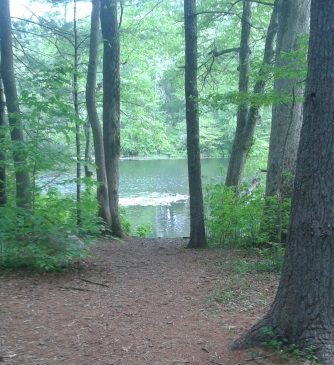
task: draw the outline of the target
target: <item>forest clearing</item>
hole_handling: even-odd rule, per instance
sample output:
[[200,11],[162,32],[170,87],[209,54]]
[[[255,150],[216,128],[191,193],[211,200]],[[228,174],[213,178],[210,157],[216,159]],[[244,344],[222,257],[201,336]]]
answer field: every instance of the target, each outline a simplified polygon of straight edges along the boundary
[[125,242],[102,240],[91,249],[95,256],[79,262],[68,271],[56,273],[41,273],[29,271],[1,272],[1,305],[0,318],[1,328],[0,363],[8,365],[21,364],[30,365],[41,364],[46,365],[71,364],[75,365],[116,364],[136,365],[145,364],[220,364],[224,365],[251,364],[286,364],[266,348],[237,351],[228,350],[231,343],[264,314],[273,298],[278,281],[278,274],[257,271],[255,266],[250,270],[244,265],[260,258],[242,250],[213,249],[205,250],[185,250],[187,239],[158,239],[128,238]]

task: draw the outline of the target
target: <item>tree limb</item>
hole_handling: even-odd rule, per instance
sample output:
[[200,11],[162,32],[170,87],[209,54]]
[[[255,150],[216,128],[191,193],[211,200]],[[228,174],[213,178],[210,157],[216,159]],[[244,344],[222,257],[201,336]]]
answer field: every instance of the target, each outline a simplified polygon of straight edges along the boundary
[[239,47],[236,47],[227,49],[219,51],[218,51],[215,49],[209,52],[208,55],[212,55],[211,54],[215,57],[218,57],[225,54],[233,52],[239,52],[240,48]]

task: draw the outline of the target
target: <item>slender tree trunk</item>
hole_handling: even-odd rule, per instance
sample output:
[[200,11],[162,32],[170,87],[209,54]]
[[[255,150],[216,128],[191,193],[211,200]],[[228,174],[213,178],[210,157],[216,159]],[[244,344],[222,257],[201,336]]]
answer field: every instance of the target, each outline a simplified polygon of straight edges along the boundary
[[[247,157],[252,144],[256,125],[259,117],[260,104],[249,106],[245,105],[240,107],[238,111],[236,132],[227,172],[226,181],[226,186],[239,186],[242,181],[242,177]],[[258,79],[255,84],[253,90],[254,94],[260,94],[264,92],[268,70],[268,66],[272,63],[274,56],[274,43],[277,31],[277,10],[276,1],[272,13],[266,36],[265,46],[262,64],[258,74]],[[249,1],[244,1],[244,16],[242,22],[243,26],[241,39],[240,56],[240,61],[239,92],[248,92],[248,78],[249,48],[250,24],[251,18],[250,7],[251,5]],[[243,69],[240,65],[244,65]]]
[[108,184],[109,200],[112,222],[112,233],[116,236],[121,237],[125,236],[121,223],[119,212],[119,175],[120,153],[120,54],[119,31],[117,15],[117,0],[101,0],[101,24],[104,48],[103,55],[103,132],[105,159]]
[[96,85],[96,78],[98,59],[98,50],[99,44],[98,40],[100,7],[100,0],[92,0],[91,28],[90,37],[90,45],[86,90],[86,102],[88,115],[92,129],[94,148],[97,179],[99,184],[97,190],[97,197],[99,204],[98,216],[102,219],[107,228],[111,231],[112,225],[111,214],[110,210],[108,188],[106,170],[104,151],[103,138],[102,132],[96,107],[95,93]]
[[73,10],[74,44],[74,54],[73,77],[73,94],[74,108],[77,119],[75,127],[76,133],[76,180],[77,178],[76,187],[76,191],[77,213],[77,225],[80,226],[81,222],[81,210],[80,206],[81,202],[81,151],[80,130],[80,126],[78,122],[79,118],[79,112],[78,89],[78,49],[77,22],[77,9],[76,11],[77,0],[73,0]]
[[188,175],[190,200],[190,240],[188,246],[190,248],[198,248],[206,246],[206,241],[204,217],[203,196],[202,192],[201,171],[199,132],[198,95],[197,84],[197,27],[196,4],[196,0],[184,0],[185,43],[185,88],[186,110],[187,136]]
[[3,81],[6,100],[7,110],[9,114],[9,122],[11,129],[11,138],[13,146],[13,156],[15,168],[16,190],[16,203],[18,207],[31,208],[31,196],[29,175],[27,171],[27,163],[26,154],[24,150],[24,140],[22,123],[20,117],[20,111],[15,80],[13,57],[11,18],[10,13],[9,0],[2,0],[0,10],[0,28],[1,50],[1,76]]
[[[231,152],[226,179],[226,186],[238,186],[241,184],[242,176],[247,155],[252,143],[252,138],[248,138],[248,135],[244,135],[244,130],[246,126],[249,111],[247,103],[238,107],[236,130]],[[243,12],[241,22],[241,32],[239,58],[239,92],[246,93],[249,91],[249,68],[250,46],[249,48],[251,25],[251,18],[252,14],[251,7],[251,1],[243,0]]]
[[[291,101],[286,103],[274,104],[272,110],[272,120],[269,152],[268,159],[266,189],[266,196],[282,195],[282,199],[291,196],[292,191],[300,132],[302,121],[302,103],[297,100],[303,95],[303,80],[299,80],[295,78],[288,78],[280,77],[275,79],[274,84],[274,91],[279,94],[283,93],[291,96]],[[292,64],[294,60],[283,55],[298,49],[298,35],[307,33],[309,26],[309,18],[310,2],[302,2],[298,0],[278,0],[278,29],[276,53],[275,64],[277,68],[287,67]]]
[[308,58],[308,72],[304,108],[304,114],[299,146],[287,242],[287,248],[280,282],[276,297],[268,313],[241,338],[234,343],[234,348],[248,347],[261,344],[271,338],[263,331],[263,327],[272,327],[275,338],[281,340],[285,338],[291,343],[303,346],[315,345],[322,364],[326,365],[333,364],[334,352],[334,319],[333,315],[334,301],[334,267],[333,263],[334,241],[333,223],[334,219],[334,156],[333,152],[334,138],[334,110],[333,106],[334,94],[334,37],[328,35],[334,34],[334,0],[311,1],[311,25]]
[[5,102],[3,84],[0,76],[0,206],[3,206],[7,204],[7,186],[6,163],[6,155],[4,149],[2,149],[2,145],[5,139],[5,134],[6,136],[5,129],[6,125],[5,112]]
[[[92,161],[91,158],[91,136],[90,132],[91,126],[89,118],[88,118],[85,123],[84,127],[85,137],[85,162],[84,166],[85,176],[87,178],[91,178],[93,174],[93,173],[90,169],[90,165]],[[94,87],[94,92],[95,90],[95,85]]]

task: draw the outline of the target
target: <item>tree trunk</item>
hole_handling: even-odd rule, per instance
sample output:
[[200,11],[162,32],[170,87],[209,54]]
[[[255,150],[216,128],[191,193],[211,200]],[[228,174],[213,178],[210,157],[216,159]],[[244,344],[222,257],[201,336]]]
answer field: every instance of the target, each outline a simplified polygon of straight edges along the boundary
[[[91,178],[93,174],[93,173],[90,169],[91,161],[92,163],[91,154],[91,136],[90,132],[91,126],[89,118],[87,118],[87,119],[84,126],[85,140],[85,154],[84,152],[85,158],[85,162],[84,166],[85,176],[87,178]],[[95,87],[96,85],[94,83],[93,87],[93,91],[95,91]],[[95,99],[94,102],[95,104]]]
[[[249,111],[248,107],[245,103],[238,108],[237,117],[237,125],[227,172],[226,181],[226,186],[238,186],[241,184],[242,176],[247,155],[252,143],[252,137],[250,138],[246,135],[244,135],[244,130],[246,126]],[[249,91],[249,64],[250,50],[249,43],[250,39],[251,21],[252,12],[251,7],[251,1],[243,0],[243,12],[241,22],[241,32],[239,58],[239,92],[246,93]]]
[[[239,186],[242,181],[242,177],[247,157],[251,147],[254,135],[256,124],[259,117],[259,113],[260,105],[253,105],[250,107],[244,104],[238,111],[236,132],[228,167],[226,182],[226,186]],[[268,72],[267,67],[272,62],[274,55],[274,43],[277,31],[277,10],[276,1],[272,13],[266,36],[265,46],[262,64],[258,74],[259,76],[253,90],[254,94],[260,94],[264,92],[266,81],[266,77]],[[249,48],[247,49],[245,44],[249,45],[250,20],[251,22],[250,1],[244,1],[244,11],[245,17],[242,22],[243,26],[241,40],[240,54],[240,61],[239,92],[248,92],[248,76]],[[244,69],[240,68],[242,63],[244,63]]]
[[0,207],[7,204],[7,186],[6,163],[6,155],[2,146],[3,141],[4,143],[5,137],[5,128],[6,124],[5,113],[5,103],[4,92],[2,80],[0,77]]
[[[293,178],[295,174],[295,169],[298,145],[302,120],[302,103],[297,100],[303,95],[303,80],[299,80],[295,78],[289,78],[279,77],[274,80],[274,91],[279,94],[283,93],[291,96],[291,101],[286,103],[274,104],[272,110],[272,120],[267,171],[266,192],[266,196],[282,195],[282,199],[290,197],[293,185]],[[309,25],[309,1],[302,5],[297,0],[278,0],[278,28],[276,52],[275,65],[278,68],[287,67],[295,61],[290,58],[284,57],[284,54],[298,49],[297,38],[298,35],[307,33]]]
[[202,192],[201,171],[199,132],[198,98],[197,81],[197,28],[196,5],[196,0],[184,0],[184,7],[185,37],[185,88],[186,110],[187,136],[188,175],[190,202],[190,240],[188,246],[190,248],[198,248],[206,246],[206,241],[204,217],[203,196]]
[[334,352],[334,319],[333,315],[334,301],[334,267],[333,263],[334,241],[333,223],[334,219],[334,156],[333,152],[334,138],[334,111],[333,107],[334,93],[334,38],[328,35],[334,34],[334,0],[315,1],[311,1],[311,26],[308,59],[308,72],[304,108],[304,114],[299,146],[286,251],[282,274],[276,297],[268,313],[240,339],[234,343],[233,348],[251,347],[269,339],[262,327],[271,327],[277,339],[285,338],[291,343],[303,346],[315,345],[322,364],[333,364]]
[[9,0],[4,0],[1,2],[0,17],[0,28],[1,50],[1,76],[3,81],[6,100],[7,109],[9,116],[9,123],[11,127],[11,138],[13,146],[13,156],[15,168],[16,192],[16,206],[24,208],[31,208],[31,196],[29,175],[27,171],[27,163],[26,154],[24,150],[24,144],[23,127],[19,115],[20,115],[20,111],[15,80],[13,57],[11,18],[10,13]]
[[106,226],[110,231],[112,229],[108,189],[104,151],[103,140],[103,136],[96,108],[95,92],[96,84],[96,79],[98,56],[98,40],[99,24],[100,4],[100,0],[92,0],[91,28],[90,37],[90,45],[86,90],[86,103],[89,120],[92,128],[94,147],[96,170],[98,184],[97,193],[97,198],[99,205],[98,215],[103,221]]
[[117,0],[101,0],[101,24],[104,48],[103,55],[103,134],[105,158],[108,186],[112,223],[112,232],[115,236],[124,237],[125,235],[121,224],[119,212],[119,174],[120,152],[120,53],[119,32],[117,16]]
[[[281,77],[274,80],[274,91],[279,94],[283,93],[291,96],[291,101],[286,103],[274,104],[272,108],[272,120],[267,170],[266,189],[266,197],[277,196],[277,201],[274,226],[270,227],[268,240],[274,242],[280,242],[285,239],[282,236],[282,227],[281,206],[284,199],[291,197],[297,154],[297,150],[299,142],[300,130],[302,122],[302,103],[297,100],[303,95],[303,80],[299,80],[295,78],[287,78]],[[310,3],[309,2],[302,6],[297,2],[293,0],[278,0],[278,31],[275,64],[277,68],[289,67],[295,60],[285,57],[284,54],[298,49],[297,36],[308,32]],[[267,202],[265,209],[270,209],[272,214],[264,214],[265,218],[273,215],[273,206]],[[266,230],[268,225],[265,221],[263,226]]]
[[76,5],[77,1],[75,0],[73,2],[73,17],[74,49],[74,53],[73,76],[73,95],[74,109],[77,120],[75,125],[76,137],[76,184],[76,192],[77,214],[77,225],[80,226],[81,222],[81,210],[80,206],[81,202],[81,151],[80,130],[80,126],[78,122],[79,118],[79,112],[78,89],[78,80],[77,82],[78,74],[78,39],[77,32]]

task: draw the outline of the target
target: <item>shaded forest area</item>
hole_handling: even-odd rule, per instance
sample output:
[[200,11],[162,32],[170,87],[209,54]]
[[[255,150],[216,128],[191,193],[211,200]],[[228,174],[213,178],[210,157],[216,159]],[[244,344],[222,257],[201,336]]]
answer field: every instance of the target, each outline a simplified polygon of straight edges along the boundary
[[[89,14],[79,13],[84,1],[31,1],[25,11],[26,16],[11,17],[9,0],[4,0],[0,12],[1,64],[1,127],[0,203],[1,267],[6,268],[31,267],[44,270],[54,270],[67,267],[76,258],[84,259],[91,255],[84,245],[100,234],[109,234],[126,241],[130,225],[119,203],[119,165],[121,156],[188,157],[190,235],[187,248],[204,248],[209,245],[248,248],[269,259],[268,272],[282,268],[282,275],[275,298],[264,317],[231,344],[237,350],[266,344],[284,354],[288,352],[314,363],[332,364],[333,354],[333,267],[331,253],[333,249],[333,163],[332,145],[333,113],[332,109],[334,64],[333,41],[334,6],[332,0],[303,2],[288,0],[262,1],[238,0],[232,3],[224,0],[142,1],[92,0]],[[202,188],[200,154],[204,156],[229,156],[227,176]],[[76,195],[64,194],[56,189],[39,185],[39,175],[51,170],[62,174],[75,170],[71,177],[76,186]],[[244,171],[252,155],[261,157],[254,170],[252,183],[244,183]],[[266,182],[259,177],[266,172]],[[144,226],[140,234],[147,234]]]
[[[3,211],[2,236],[13,243],[24,236],[29,242],[42,241],[48,246],[51,242],[68,240],[68,235],[96,234],[101,230],[122,238],[131,231],[123,208],[119,208],[119,157],[188,157],[191,225],[190,246],[206,246],[205,230],[210,242],[223,243],[237,241],[250,243],[265,242],[280,243],[285,237],[299,134],[302,85],[305,77],[308,23],[308,6],[291,6],[290,13],[296,16],[287,17],[286,7],[274,2],[251,1],[203,1],[199,2],[165,1],[75,1],[31,1],[18,8],[9,2],[1,11],[2,20],[1,35],[2,78],[4,84],[2,118],[1,198]],[[231,156],[226,178],[222,176],[222,183],[205,186],[203,203],[199,155],[204,156]],[[65,194],[54,188],[51,181],[41,182],[41,176],[49,171],[76,185],[76,195]],[[248,168],[253,169],[254,179],[249,186],[242,186],[247,157],[257,157],[257,162]],[[273,162],[266,169],[268,150]],[[148,229],[144,226],[138,230],[144,236]],[[265,185],[262,171],[267,171],[267,181]],[[261,197],[266,185],[266,198]],[[190,129],[196,122],[199,129]]]

